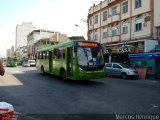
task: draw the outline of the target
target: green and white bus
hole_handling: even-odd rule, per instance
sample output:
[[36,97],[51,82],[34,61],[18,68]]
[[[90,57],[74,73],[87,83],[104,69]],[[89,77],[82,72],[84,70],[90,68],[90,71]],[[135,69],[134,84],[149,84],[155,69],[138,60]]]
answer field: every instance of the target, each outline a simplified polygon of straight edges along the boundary
[[51,46],[37,50],[36,57],[36,68],[42,71],[42,73],[48,73],[60,76],[64,79],[69,78],[69,79],[78,80],[83,80],[96,79],[105,77],[104,66],[103,50],[101,45],[100,44],[96,42],[91,42],[82,40],[79,40],[75,41],[70,41]]
[[17,65],[17,61],[16,57],[8,57],[6,60],[6,66],[9,67],[16,67]]

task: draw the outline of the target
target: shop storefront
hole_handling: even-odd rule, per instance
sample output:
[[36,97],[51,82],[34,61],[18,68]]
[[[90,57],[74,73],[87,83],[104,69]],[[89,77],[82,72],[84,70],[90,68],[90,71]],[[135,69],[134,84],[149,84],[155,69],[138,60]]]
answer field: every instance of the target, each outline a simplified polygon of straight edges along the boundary
[[149,52],[155,48],[155,47],[158,43],[158,41],[154,40],[148,40],[144,39],[146,40],[139,40],[127,42],[126,41],[122,43],[112,44],[110,44],[106,45],[105,49],[105,53],[104,58],[105,56],[105,62],[121,62],[125,63],[130,64],[130,59],[128,58],[128,54],[135,54],[140,53]]
[[144,78],[149,78],[160,79],[160,52],[154,52],[152,53],[145,53],[133,54],[129,54],[128,57],[131,62],[131,66],[137,69],[139,69],[143,71],[145,70],[146,74],[146,77]]

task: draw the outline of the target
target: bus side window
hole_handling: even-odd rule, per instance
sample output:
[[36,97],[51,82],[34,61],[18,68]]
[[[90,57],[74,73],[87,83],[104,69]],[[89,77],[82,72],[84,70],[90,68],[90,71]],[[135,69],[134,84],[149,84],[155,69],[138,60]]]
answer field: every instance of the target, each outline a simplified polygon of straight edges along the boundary
[[41,59],[41,54],[40,52],[38,58]]
[[48,59],[49,53],[47,50],[46,55],[46,59]]
[[66,52],[65,48],[62,48],[61,53],[61,58],[65,59],[65,52]]
[[52,58],[55,59],[55,50],[53,50],[52,53]]
[[57,53],[58,49],[54,49],[54,53],[53,51],[55,58],[56,59],[58,59],[58,51]]

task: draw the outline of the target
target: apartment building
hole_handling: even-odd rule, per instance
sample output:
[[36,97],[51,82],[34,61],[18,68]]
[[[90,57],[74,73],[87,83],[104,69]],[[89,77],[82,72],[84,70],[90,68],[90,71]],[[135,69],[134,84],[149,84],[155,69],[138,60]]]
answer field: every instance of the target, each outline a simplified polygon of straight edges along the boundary
[[6,52],[6,58],[15,56],[14,47],[13,45],[11,48],[12,49],[7,49]]
[[23,22],[22,24],[18,24],[16,27],[16,37],[15,46],[15,50],[19,49],[19,48],[27,45],[27,35],[31,32],[37,28],[33,27],[33,24],[30,22]]
[[60,43],[66,42],[68,39],[67,35],[65,34],[56,33],[54,34],[49,38],[43,38],[39,40],[35,43],[34,42],[35,51],[37,51],[39,49],[53,45]]
[[28,57],[32,59],[34,59],[37,46],[38,47],[45,47],[42,45],[49,45],[55,42],[63,42],[67,40],[67,38],[68,40],[67,35],[63,34],[60,34],[60,32],[53,31],[41,29],[37,30],[33,30],[30,34],[28,34],[27,38],[28,44],[27,42],[28,52]]
[[[99,42],[106,48],[106,55],[111,55],[112,57],[112,61],[122,60],[122,56],[127,57],[127,53],[131,53],[148,52],[155,48],[155,45],[157,45],[160,39],[160,10],[158,5],[160,4],[160,0],[106,0],[102,1],[97,5],[94,4],[89,10],[88,15],[88,36],[89,40]],[[119,56],[121,57],[119,60]]]

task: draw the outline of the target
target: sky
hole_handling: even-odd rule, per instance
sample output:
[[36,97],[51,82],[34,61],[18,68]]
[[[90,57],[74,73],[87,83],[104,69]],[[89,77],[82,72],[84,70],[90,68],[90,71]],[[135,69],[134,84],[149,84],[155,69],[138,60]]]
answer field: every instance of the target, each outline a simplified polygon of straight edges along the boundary
[[[41,29],[45,29],[55,31],[61,32],[63,34],[67,34],[67,36],[83,36],[87,38],[86,34],[87,32],[87,24],[81,20],[87,20],[88,12],[89,8],[95,4],[99,4],[101,0],[0,0],[0,52],[0,57],[5,56],[6,52],[6,49],[10,49],[12,47],[10,46],[15,46],[15,38],[16,26],[17,24],[21,24],[24,22],[32,22],[34,27]],[[77,28],[75,24],[79,25]]]

